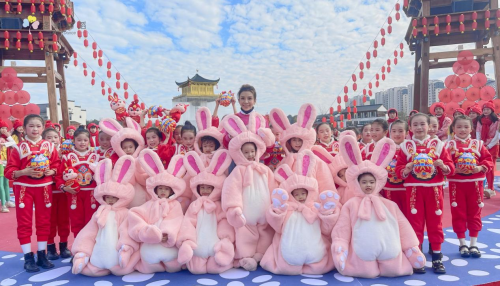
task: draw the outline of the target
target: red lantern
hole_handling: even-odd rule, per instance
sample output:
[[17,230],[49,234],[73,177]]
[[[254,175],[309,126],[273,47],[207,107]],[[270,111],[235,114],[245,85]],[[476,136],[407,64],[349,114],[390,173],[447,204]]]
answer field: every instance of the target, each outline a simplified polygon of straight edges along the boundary
[[347,115],[347,119],[350,120],[351,120],[351,115],[349,112]]
[[391,68],[389,65],[387,68],[387,73],[390,73],[391,72]]
[[357,101],[355,100],[353,100],[353,106],[357,106]]
[[357,84],[355,83],[354,82],[352,87],[354,92],[355,91],[357,90]]
[[390,59],[387,59],[387,62],[386,60],[388,67],[391,63]]
[[108,61],[107,64],[107,68],[108,70],[111,69],[112,65],[111,66],[111,62]]
[[362,62],[360,62],[359,65],[360,70],[363,70],[364,68],[364,63]]
[[104,88],[102,90],[102,95],[105,96],[106,92]]
[[378,45],[378,41],[376,39],[373,44],[374,49],[377,49]]
[[355,113],[356,115],[357,111],[357,107],[354,107],[353,109],[353,113]]
[[344,120],[344,116],[342,113],[340,116],[340,121],[343,121]]
[[361,71],[359,73],[359,78],[362,79],[364,78],[364,73],[365,72]]
[[384,74],[383,73],[381,77],[383,81],[385,81],[386,75]]
[[123,85],[124,90],[127,90],[128,88],[128,84],[126,81]]
[[344,102],[348,102],[348,95],[346,95],[348,94],[344,95]]
[[334,111],[333,107],[331,107],[329,108],[330,114],[333,114]]
[[380,33],[382,36],[383,38],[385,35],[385,29],[383,28],[381,28]]
[[31,32],[30,33],[29,31],[28,36],[27,38],[30,43],[33,42],[33,36]]
[[377,72],[376,77],[375,75],[377,82],[380,78],[380,77],[378,73]]
[[348,114],[349,113],[351,112],[351,108],[349,105],[346,110],[347,110]]
[[119,72],[117,72],[116,75],[116,80],[120,80],[121,77]]
[[80,39],[82,36],[82,31],[80,30],[78,30],[77,33],[78,38]]
[[74,63],[75,68],[78,64],[78,62],[75,58]]
[[392,23],[392,17],[390,16],[388,16],[387,22],[390,26]]
[[422,33],[424,37],[428,35],[427,34],[428,30],[426,26],[425,25],[422,29]]
[[31,42],[28,43],[28,49],[31,51],[29,52],[33,52],[34,48],[33,43]]
[[337,122],[335,121],[332,122],[334,128],[337,128]]
[[385,38],[382,38],[381,41],[381,45],[384,46],[385,46]]
[[112,91],[111,87],[108,87],[108,94],[111,94],[112,92]]
[[21,6],[22,0],[18,0],[17,10],[18,14],[21,14],[22,12],[22,4]]
[[373,87],[371,82],[370,81],[368,87],[369,85],[369,89],[373,89],[371,88]]
[[94,50],[93,53],[93,58],[96,59],[97,59],[97,51]]
[[102,67],[103,63],[103,61],[101,57],[100,59],[99,57],[98,62],[99,67]]
[[365,89],[363,89],[363,95],[366,95],[367,94],[367,90]]
[[52,0],[49,5],[48,10],[51,17],[54,10],[54,4]]
[[103,81],[101,81],[101,87],[104,88],[105,86],[105,82]]
[[86,69],[85,68],[83,72],[85,77],[89,76],[88,75],[88,73]]
[[376,81],[375,85],[377,89],[379,86],[379,81]]
[[45,10],[45,6],[43,2],[44,1],[42,1],[39,6],[39,10],[41,14],[44,14]]
[[400,9],[400,4],[398,3],[396,3],[395,6],[396,11],[399,11]]
[[95,80],[93,77],[91,80],[91,85],[94,86],[95,84]]
[[464,33],[465,29],[464,25],[463,21],[464,23],[464,14],[460,14],[459,18],[460,26],[459,28],[461,33]]
[[[474,11],[472,14],[473,23],[472,24],[473,31],[475,31],[477,28],[477,12]],[[497,10],[497,15],[498,13],[500,10]],[[497,17],[498,19],[498,14]]]
[[341,111],[342,110],[340,105],[338,105],[337,108],[337,112],[340,113]]
[[396,12],[395,17],[396,21],[399,21],[400,19],[400,13],[398,12]]
[[322,122],[325,123],[326,123],[327,120],[326,117],[322,117]]
[[343,129],[344,127],[344,123],[342,122],[340,122],[340,128]]
[[95,79],[96,74],[95,71],[92,71],[91,75],[93,79],[94,77]]
[[371,97],[373,94],[372,90],[369,90],[368,93],[369,96]]
[[129,94],[126,90],[124,93],[124,97],[126,100],[127,98],[128,100]]
[[[367,61],[366,64],[366,68],[369,69],[370,69],[370,65],[371,67],[370,62],[371,61]],[[375,50],[374,52],[376,52]]]
[[363,103],[366,103],[367,99],[366,96],[363,96],[362,101],[363,99]]
[[355,74],[352,74],[352,81],[355,82],[356,82],[356,78],[357,79]]
[[451,30],[451,15],[447,15],[446,17],[447,27],[446,25],[446,30],[447,34],[450,34]]
[[88,31],[86,30],[84,30],[83,33],[84,38],[87,38],[88,36]]
[[381,71],[383,73],[385,73],[385,66],[382,66]]
[[390,24],[387,28],[387,33],[390,34],[392,33],[392,27]]
[[397,57],[395,57],[393,61],[394,61],[394,65],[397,65],[398,61]]
[[408,8],[409,2],[409,0],[404,0],[404,4],[403,4],[405,8]]
[[121,88],[121,84],[120,81],[117,81],[116,84],[116,88],[119,89]]
[[400,51],[400,58],[402,58],[404,54],[404,52],[402,51]]
[[98,52],[98,57],[101,58],[103,57],[103,52],[104,51],[100,50]]
[[401,41],[400,45],[400,49],[403,50],[404,49],[404,45]]
[[31,0],[32,5],[31,6],[31,14],[33,14],[33,16],[36,12],[35,0]]
[[[376,58],[377,58],[378,52],[377,54],[377,50],[373,50],[373,57]],[[367,66],[367,68],[368,68],[368,67]]]
[[92,44],[92,49],[96,50],[97,48],[97,44],[98,43],[94,42]]
[[20,31],[17,31],[16,36],[17,40],[16,45],[16,47],[19,51],[21,48],[21,35]]
[[88,47],[89,43],[88,45],[88,40],[86,39],[84,39],[84,46],[87,47]]
[[52,37],[53,42],[52,49],[53,47],[53,52],[57,52],[58,50],[57,39],[58,39],[56,34],[53,34]]
[[342,101],[341,96],[338,96],[337,99],[338,104],[341,104]]
[[107,77],[110,78],[112,77],[112,73],[109,69],[107,72]]
[[4,8],[6,13],[9,14],[10,12],[10,8],[11,10],[10,4],[7,2],[6,1]]
[[366,59],[369,60],[371,56],[371,53],[370,52],[366,52]]
[[4,46],[5,44],[5,48],[7,51],[10,46],[9,38],[10,36],[9,31],[4,31],[4,35],[5,41]]

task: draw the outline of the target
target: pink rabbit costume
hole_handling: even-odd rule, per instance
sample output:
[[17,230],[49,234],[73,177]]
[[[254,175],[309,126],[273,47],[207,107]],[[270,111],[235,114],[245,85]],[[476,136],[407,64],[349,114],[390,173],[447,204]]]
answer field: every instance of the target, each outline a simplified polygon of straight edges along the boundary
[[[180,270],[181,266],[177,261],[178,250],[176,246],[178,233],[183,219],[183,214],[181,206],[177,199],[185,191],[185,182],[181,177],[186,173],[183,164],[183,155],[177,155],[173,157],[166,172],[157,153],[150,149],[144,149],[139,156],[139,161],[146,173],[150,176],[146,182],[146,189],[151,199],[141,206],[130,209],[128,218],[129,228],[129,234],[131,238],[140,243],[140,253],[141,261],[136,265],[136,269],[142,273],[165,272],[176,272]],[[156,186],[167,186],[173,189],[174,194],[168,198],[159,198],[155,192]],[[162,243],[162,237],[165,233],[168,236],[167,241]]]
[[[296,123],[290,124],[286,115],[280,108],[273,108],[270,113],[269,117],[273,127],[277,129],[281,133],[280,138],[280,142],[285,152],[285,157],[280,164],[287,164],[294,171],[297,167],[295,163],[297,159],[298,153],[291,152],[291,148],[288,141],[293,138],[299,138],[303,140],[303,144],[299,151],[310,150],[316,141],[316,132],[312,127],[316,118],[316,110],[313,104],[303,104],[299,110]],[[334,189],[334,181],[326,163],[321,161],[316,164],[316,178],[318,181],[319,189],[322,190]]]
[[[378,276],[394,277],[413,274],[413,267],[420,268],[425,265],[425,257],[418,248],[419,242],[410,224],[398,207],[395,203],[380,196],[379,193],[385,185],[387,178],[386,166],[391,162],[396,150],[396,145],[391,139],[383,138],[376,145],[371,160],[362,161],[362,156],[355,138],[348,136],[341,139],[340,151],[349,166],[346,172],[347,181],[351,183],[357,194],[343,205],[339,219],[332,232],[332,256],[337,269],[342,275],[366,278],[374,278]],[[361,189],[358,178],[362,173],[370,173],[376,178],[376,185],[372,194],[365,194]]]
[[[235,233],[234,229],[227,221],[225,212],[223,212],[220,201],[223,184],[226,177],[225,173],[231,162],[231,158],[227,150],[220,150],[215,153],[209,166],[205,167],[204,162],[197,153],[192,151],[187,153],[184,157],[184,165],[191,177],[190,185],[192,192],[196,198],[189,207],[184,217],[178,239],[179,253],[178,260],[180,264],[186,264],[189,271],[194,274],[203,274],[207,273],[216,274],[223,272],[233,267]],[[209,185],[215,188],[209,196],[201,196],[198,191],[198,185]]]
[[206,136],[212,137],[219,142],[219,149],[224,148],[223,147],[223,142],[224,134],[216,127],[212,126],[212,116],[210,110],[206,107],[202,107],[196,111],[196,119],[198,130],[195,141],[194,147],[195,151],[199,154],[205,165],[205,167],[208,167],[213,156],[213,155],[218,149],[217,149],[211,154],[203,154],[201,147],[201,139]]
[[[266,213],[267,222],[276,230],[272,244],[267,250],[260,264],[266,270],[276,274],[294,275],[305,274],[321,274],[331,271],[334,267],[330,251],[331,244],[330,239],[332,230],[339,216],[341,206],[339,202],[340,196],[334,191],[324,191],[318,196],[318,182],[313,176],[316,163],[320,161],[311,151],[305,150],[299,154],[297,159],[298,167],[295,173],[286,165],[281,165],[275,172],[275,177],[280,183],[280,189],[273,190],[272,195],[273,204]],[[291,195],[292,191],[303,187],[308,193],[305,203],[299,202]]]
[[[130,156],[123,156],[117,162],[113,171],[111,160],[107,159],[100,161],[96,168],[94,178],[97,184],[94,192],[96,200],[101,204],[88,224],[80,231],[74,242],[71,250],[74,254],[72,273],[77,274],[81,273],[88,276],[103,276],[111,273],[115,275],[125,275],[131,273],[139,259],[138,253],[133,253],[133,249],[138,247],[138,243],[128,237],[127,228],[127,222],[128,206],[134,197],[134,188],[129,182],[133,176],[135,171],[134,159]],[[109,206],[102,197],[106,195],[113,196],[119,198],[117,202]]]
[[[141,128],[139,124],[128,116],[125,119],[127,127],[123,127],[119,122],[114,119],[108,118],[102,119],[99,124],[101,130],[112,137],[110,141],[114,153],[111,159],[114,160],[118,157],[126,155],[121,146],[121,142],[126,139],[131,139],[137,142],[138,146],[133,154],[133,158],[137,158],[145,146],[145,142],[143,137],[141,134]],[[130,207],[140,206],[141,205],[150,199],[149,194],[146,192],[144,187],[147,176],[142,169],[138,162],[135,162],[136,168],[136,172],[130,183],[134,186],[135,192],[135,196],[130,205]]]
[[235,228],[236,236],[235,267],[241,266],[247,270],[255,270],[258,263],[271,243],[274,232],[266,220],[266,212],[271,204],[271,193],[275,185],[274,175],[268,167],[257,161],[248,161],[241,150],[242,146],[249,142],[254,143],[257,148],[255,158],[260,158],[265,151],[267,146],[274,142],[275,138],[270,129],[265,127],[265,122],[261,120],[256,120],[255,113],[251,113],[249,118],[248,129],[244,124],[242,120],[235,115],[227,115],[222,122],[225,130],[233,137],[229,144],[229,153],[237,166],[233,170],[224,183],[222,191],[222,207],[226,214],[228,223]]

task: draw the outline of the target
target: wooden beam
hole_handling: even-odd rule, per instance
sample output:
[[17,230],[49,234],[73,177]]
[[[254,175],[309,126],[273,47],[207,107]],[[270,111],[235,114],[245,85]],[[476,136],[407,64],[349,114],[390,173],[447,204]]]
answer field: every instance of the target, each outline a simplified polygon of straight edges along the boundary
[[411,109],[418,109],[420,105],[420,89],[421,91],[420,84],[420,60],[421,50],[419,46],[418,46],[416,51],[415,52],[415,58],[414,77],[413,98],[413,108]]
[[420,69],[421,73],[420,78],[420,106],[418,110],[423,113],[428,113],[429,104],[428,103],[428,96],[429,74],[429,59],[430,43],[425,41],[422,45],[421,52],[421,65]]
[[45,59],[47,79],[47,85],[48,97],[49,105],[50,117],[49,117],[52,122],[59,122],[58,117],[57,107],[56,84],[55,77],[54,62],[54,58],[53,53],[50,52],[45,55]]
[[58,72],[59,70],[58,68],[58,70],[54,72],[55,77],[57,81],[58,82],[62,82],[63,80],[63,79],[62,75]]
[[60,59],[56,61],[58,74],[60,74],[62,78],[62,80],[59,85],[59,90],[61,106],[62,120],[63,130],[67,130],[70,124],[68,107],[67,94],[66,88],[65,75],[64,60]]
[[[439,52],[431,53],[430,52],[429,57],[431,60],[448,59],[452,58],[456,59],[460,51],[447,51],[445,52]],[[465,51],[470,51],[475,56],[485,56],[493,54],[493,49],[491,48],[476,48],[478,49],[462,50]]]
[[40,76],[38,77],[18,77],[25,83],[47,83],[47,76]]
[[432,62],[432,60],[429,64],[429,69],[433,69],[448,68],[452,67],[455,62]]
[[0,68],[0,72],[2,71],[6,68],[12,68],[19,74],[32,74],[41,75],[46,74],[46,68],[44,67],[30,67],[22,66],[24,67],[18,66],[13,66],[15,67],[9,66],[1,66]]

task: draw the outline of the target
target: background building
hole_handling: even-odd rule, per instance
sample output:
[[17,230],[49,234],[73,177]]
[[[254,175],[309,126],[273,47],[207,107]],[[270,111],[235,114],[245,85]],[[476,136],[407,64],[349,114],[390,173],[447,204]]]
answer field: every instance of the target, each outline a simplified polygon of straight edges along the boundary
[[[85,125],[87,118],[86,110],[81,108],[81,106],[76,105],[74,100],[68,100],[68,106],[70,125]],[[40,113],[41,117],[45,120],[49,119],[50,112],[48,103],[44,103],[42,104],[37,104],[40,108]],[[62,118],[61,105],[58,101],[57,106],[58,118]],[[58,123],[62,124],[62,120]]]

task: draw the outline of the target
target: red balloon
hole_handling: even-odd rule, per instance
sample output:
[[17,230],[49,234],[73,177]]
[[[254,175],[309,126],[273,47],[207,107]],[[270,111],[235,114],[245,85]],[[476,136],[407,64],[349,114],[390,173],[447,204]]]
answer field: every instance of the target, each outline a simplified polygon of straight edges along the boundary
[[479,99],[480,97],[480,89],[476,87],[470,87],[466,92],[466,98],[470,101],[475,101]]
[[488,101],[493,99],[495,95],[495,90],[493,87],[489,86],[485,86],[481,88],[480,93],[481,99],[484,100]]
[[9,106],[5,104],[1,104],[0,107],[0,117],[3,118],[9,118],[11,115],[11,110]]
[[5,103],[11,105],[15,104],[16,102],[15,94],[17,94],[13,91],[8,91],[6,92],[5,93]]
[[16,93],[16,101],[21,104],[25,104],[29,103],[30,99],[30,95],[27,91],[23,90],[21,90]]
[[459,62],[463,65],[467,65],[471,63],[473,61],[474,57],[473,53],[471,51],[465,50],[464,51],[460,51],[457,58],[458,62]]
[[447,103],[451,101],[451,90],[446,88],[440,91],[438,97],[440,102]]
[[472,83],[471,83],[473,87],[482,87],[486,84],[487,80],[486,76],[484,74],[480,73],[476,73],[476,74],[472,76]]
[[445,82],[445,86],[450,89],[454,89],[458,87],[457,83],[456,85],[456,80],[457,76],[455,75],[450,75],[446,77]]
[[456,79],[456,83],[459,87],[464,88],[468,87],[471,84],[472,80],[471,76],[468,74],[461,74],[463,75],[459,75]]
[[17,73],[14,68],[8,67],[9,68],[5,68],[1,73],[2,79],[6,81],[7,82],[13,81],[16,77],[17,79]]
[[33,103],[31,103],[25,106],[25,113],[28,114],[35,114],[40,115],[40,109],[38,105]]
[[464,100],[465,98],[465,91],[463,89],[459,88],[458,88],[451,91],[451,98],[453,102],[460,102]]

